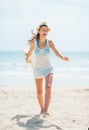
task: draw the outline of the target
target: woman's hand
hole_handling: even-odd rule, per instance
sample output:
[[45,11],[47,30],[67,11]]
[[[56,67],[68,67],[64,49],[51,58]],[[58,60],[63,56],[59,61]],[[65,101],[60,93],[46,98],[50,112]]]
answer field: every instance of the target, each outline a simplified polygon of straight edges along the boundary
[[25,55],[27,55],[25,59],[25,62],[28,63],[32,64],[32,62],[29,58],[32,54],[34,49],[34,45],[33,42],[30,46],[30,48],[27,54]]
[[26,63],[28,63],[32,64],[32,61],[30,60],[25,60]]
[[68,61],[69,61],[68,57],[65,57],[64,55],[63,60]]

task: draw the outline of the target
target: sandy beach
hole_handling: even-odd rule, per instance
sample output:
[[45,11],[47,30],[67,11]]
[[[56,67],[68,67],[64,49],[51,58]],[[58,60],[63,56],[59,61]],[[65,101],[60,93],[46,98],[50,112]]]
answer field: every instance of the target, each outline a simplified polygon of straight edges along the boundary
[[89,88],[87,87],[66,87],[53,87],[52,90],[52,94],[51,103],[49,109],[50,117],[46,118],[43,118],[42,114],[41,116],[39,115],[40,111],[36,96],[36,92],[35,88],[28,87],[22,86],[24,87],[17,87],[19,86],[13,87],[5,87],[1,86],[0,89],[0,130],[88,130],[89,124]]

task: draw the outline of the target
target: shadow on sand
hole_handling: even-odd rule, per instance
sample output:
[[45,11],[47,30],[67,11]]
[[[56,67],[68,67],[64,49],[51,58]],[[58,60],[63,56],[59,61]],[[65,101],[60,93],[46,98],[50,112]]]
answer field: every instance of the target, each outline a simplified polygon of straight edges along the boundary
[[[11,119],[11,121],[14,120],[16,120],[16,122],[18,125],[18,126],[26,128],[26,130],[40,130],[40,128],[46,129],[49,128],[52,130],[52,128],[55,128],[55,130],[64,130],[62,128],[54,124],[48,123],[50,122],[44,123],[47,121],[45,119],[41,119],[40,116],[41,115],[34,115],[33,117],[29,115],[17,115]],[[25,119],[25,121],[20,121],[24,119]]]

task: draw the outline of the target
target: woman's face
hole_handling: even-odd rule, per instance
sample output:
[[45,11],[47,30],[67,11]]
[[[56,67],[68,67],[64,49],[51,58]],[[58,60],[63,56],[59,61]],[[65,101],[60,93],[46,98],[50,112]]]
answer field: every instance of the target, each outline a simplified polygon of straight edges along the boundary
[[49,31],[47,27],[41,27],[39,31],[40,37],[46,37],[48,33],[48,31]]

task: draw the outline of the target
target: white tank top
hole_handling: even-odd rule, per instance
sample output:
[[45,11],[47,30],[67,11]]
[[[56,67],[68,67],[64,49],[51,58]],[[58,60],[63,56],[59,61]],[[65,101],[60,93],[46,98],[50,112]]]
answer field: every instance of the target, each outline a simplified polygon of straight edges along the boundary
[[41,49],[39,47],[39,43],[37,40],[35,43],[35,48],[34,52],[35,56],[34,66],[34,70],[36,68],[41,68],[45,67],[50,66],[50,50],[47,39],[46,41],[46,45],[45,48]]

